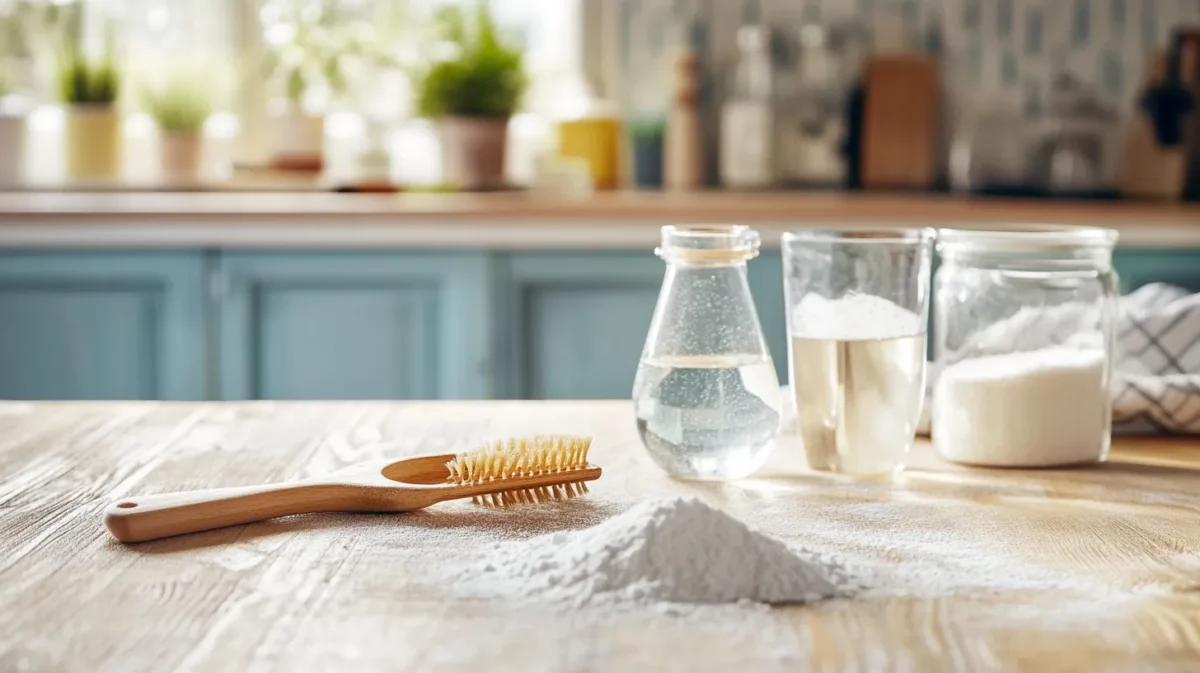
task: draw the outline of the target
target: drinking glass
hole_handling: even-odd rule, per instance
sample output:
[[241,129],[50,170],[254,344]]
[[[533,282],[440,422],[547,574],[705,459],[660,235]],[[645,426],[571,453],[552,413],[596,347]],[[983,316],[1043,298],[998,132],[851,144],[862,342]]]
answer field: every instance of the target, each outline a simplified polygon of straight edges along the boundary
[[910,450],[924,400],[930,275],[934,231],[930,229],[849,229],[803,231],[784,234],[782,246],[789,346],[790,382],[795,401],[797,431],[803,444],[809,466],[818,470],[860,474],[887,474],[903,469]]

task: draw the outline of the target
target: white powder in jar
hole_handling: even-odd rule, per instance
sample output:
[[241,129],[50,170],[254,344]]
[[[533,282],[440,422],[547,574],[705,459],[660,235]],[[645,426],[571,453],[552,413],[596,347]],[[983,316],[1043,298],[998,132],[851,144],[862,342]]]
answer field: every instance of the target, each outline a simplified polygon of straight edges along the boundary
[[1039,467],[1088,462],[1101,459],[1108,449],[1110,432],[1110,399],[1106,376],[1106,356],[1103,350],[1054,347],[1040,350],[981,357],[952,364],[942,370],[934,388],[932,438],[940,454],[948,460],[976,465],[1005,467]]

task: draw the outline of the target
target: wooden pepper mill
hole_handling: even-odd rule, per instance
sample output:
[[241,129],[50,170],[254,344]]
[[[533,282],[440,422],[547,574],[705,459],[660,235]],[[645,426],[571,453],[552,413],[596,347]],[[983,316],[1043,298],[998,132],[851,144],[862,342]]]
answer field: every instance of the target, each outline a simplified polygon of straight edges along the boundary
[[664,183],[667,189],[675,191],[685,191],[699,188],[702,182],[703,156],[701,141],[701,121],[698,106],[698,98],[700,63],[699,57],[689,45],[677,50],[672,60],[673,92],[664,141]]

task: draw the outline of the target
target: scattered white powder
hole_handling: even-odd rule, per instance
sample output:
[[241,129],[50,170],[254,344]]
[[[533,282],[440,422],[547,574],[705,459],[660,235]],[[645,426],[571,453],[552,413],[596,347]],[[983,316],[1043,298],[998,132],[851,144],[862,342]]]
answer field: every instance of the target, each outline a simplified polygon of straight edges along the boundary
[[980,465],[1016,467],[1036,467],[1077,463],[1100,459],[1107,445],[1110,399],[1105,383],[1105,353],[1100,350],[1085,350],[1057,347],[1033,351],[981,357],[952,364],[942,369],[934,389],[932,437],[940,453],[949,460]]
[[637,603],[808,603],[840,595],[851,587],[840,564],[810,552],[794,550],[695,498],[670,498],[642,503],[592,528],[555,533],[520,542],[499,544],[483,560],[469,568],[459,580],[510,597],[566,602],[579,605],[625,601]]
[[813,339],[848,340],[861,340],[884,339],[921,334],[926,330],[921,316],[881,297],[867,294],[849,293],[838,299],[832,300],[817,294],[808,294],[792,308],[791,318],[793,335]]

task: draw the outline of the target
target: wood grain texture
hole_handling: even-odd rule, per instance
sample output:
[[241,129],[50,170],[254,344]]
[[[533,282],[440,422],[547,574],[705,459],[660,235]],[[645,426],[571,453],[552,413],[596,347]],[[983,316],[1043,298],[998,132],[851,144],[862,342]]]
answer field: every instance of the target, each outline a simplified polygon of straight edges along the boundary
[[939,138],[938,114],[940,102],[937,59],[924,55],[877,55],[868,60],[863,75],[865,96],[862,129],[862,186],[868,189],[929,189],[936,179]]
[[[981,471],[943,464],[920,446],[912,469],[895,480],[860,480],[793,470],[799,447],[784,439],[764,475],[734,485],[671,482],[643,458],[627,402],[227,403],[0,403],[0,671],[235,671],[379,670],[498,671],[770,670],[865,671],[1196,671],[1200,660],[1200,442],[1150,439],[1118,441],[1110,463],[1085,470]],[[971,569],[976,554],[993,576],[1035,571],[1059,579],[1051,589],[957,591],[864,598],[746,613],[751,628],[728,621],[701,622],[651,611],[600,615],[463,596],[437,571],[492,541],[591,525],[639,500],[673,493],[697,495],[776,537],[875,561],[877,569]],[[552,507],[481,513],[460,501],[409,514],[299,516],[128,547],[111,540],[100,519],[106,504],[126,494],[245,485],[320,475],[359,462],[462,449],[488,437],[565,431],[595,436],[591,459],[606,470],[587,498]],[[898,547],[891,541],[918,533],[938,544]]]
[[661,225],[693,222],[750,224],[760,231],[765,248],[777,247],[783,231],[856,224],[973,227],[1007,227],[1014,223],[1053,223],[1116,228],[1124,245],[1200,246],[1200,206],[1189,203],[1108,202],[993,198],[976,199],[949,195],[921,194],[780,192],[745,194],[722,192],[615,192],[582,199],[554,198],[529,193],[380,195],[319,193],[0,193],[0,248],[332,248],[400,247],[443,250],[458,249],[549,250],[580,249],[651,249],[659,242]]
[[0,230],[36,218],[39,222],[80,223],[150,221],[159,226],[178,226],[188,222],[220,223],[234,217],[240,225],[282,217],[277,226],[286,227],[336,216],[339,225],[376,221],[490,223],[499,225],[532,220],[556,226],[593,226],[597,220],[655,219],[670,224],[685,222],[759,222],[786,221],[802,227],[813,220],[923,223],[959,226],[972,222],[1060,222],[1087,225],[1127,226],[1131,229],[1160,225],[1194,225],[1200,218],[1200,205],[1179,203],[1111,202],[997,198],[971,198],[942,194],[908,194],[825,192],[782,192],[746,193],[715,191],[680,193],[644,191],[603,192],[586,198],[557,198],[529,192],[373,195],[367,194],[253,192],[197,193],[106,192],[0,192]]

